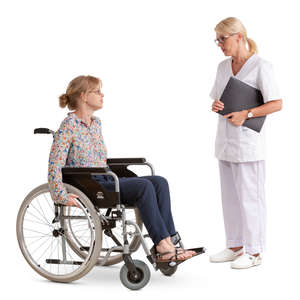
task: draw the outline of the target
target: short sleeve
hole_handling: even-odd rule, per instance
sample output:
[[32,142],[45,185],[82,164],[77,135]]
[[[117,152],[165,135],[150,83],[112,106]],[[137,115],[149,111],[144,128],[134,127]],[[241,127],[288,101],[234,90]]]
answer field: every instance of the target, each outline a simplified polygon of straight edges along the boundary
[[265,103],[274,100],[281,99],[279,88],[276,80],[272,64],[271,65],[269,62],[265,62],[261,65],[258,76],[258,81],[257,85],[263,96],[263,98]]
[[73,131],[69,120],[64,120],[61,125],[59,129],[55,134],[53,143],[50,151],[48,169],[48,183],[51,196],[54,202],[62,204],[68,202],[67,196],[67,192],[63,186],[62,177],[62,173],[61,169],[65,166],[72,140]]
[[218,95],[219,83],[219,72],[220,66],[219,64],[217,71],[215,79],[214,84],[210,93],[209,96],[214,100],[218,99]]

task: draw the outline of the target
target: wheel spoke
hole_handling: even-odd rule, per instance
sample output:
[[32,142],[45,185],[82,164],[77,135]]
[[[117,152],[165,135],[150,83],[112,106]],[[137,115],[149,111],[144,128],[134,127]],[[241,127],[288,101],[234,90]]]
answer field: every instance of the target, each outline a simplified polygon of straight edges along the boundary
[[49,221],[45,218],[37,208],[31,203],[31,207],[33,207],[39,214],[46,222],[47,223],[50,225]]
[[41,222],[50,226],[54,226],[53,225],[48,223],[49,222],[45,223],[44,220],[41,219],[27,210],[27,212],[25,213],[27,213],[35,218]]
[[44,223],[40,222],[37,222],[32,220],[26,219],[23,220],[25,221],[37,224],[39,224],[50,227],[54,228],[54,226],[49,224],[47,224],[43,222]]
[[39,202],[39,199],[37,199],[37,202],[41,210],[43,216],[46,221],[47,221],[47,219],[41,206]]
[[54,216],[55,214],[55,210],[54,201],[53,203],[52,198],[51,200],[53,205],[52,207],[51,204],[50,204],[48,199],[45,194],[43,194],[44,198],[45,198],[48,205],[50,209]]
[[48,237],[46,241],[41,244],[36,248],[35,249],[31,254],[33,256],[34,253],[46,244],[51,237]]
[[39,233],[46,236],[47,235],[49,235],[49,233],[47,234],[34,230],[25,228],[23,228],[23,230],[30,231],[37,233]]

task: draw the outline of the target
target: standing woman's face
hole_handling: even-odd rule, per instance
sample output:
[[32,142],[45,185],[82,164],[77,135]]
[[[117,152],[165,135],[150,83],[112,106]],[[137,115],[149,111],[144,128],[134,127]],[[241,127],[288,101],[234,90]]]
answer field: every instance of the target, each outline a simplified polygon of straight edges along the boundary
[[238,51],[241,38],[241,37],[239,33],[230,35],[225,35],[217,33],[216,38],[218,42],[218,46],[220,47],[223,52],[225,56],[235,56]]
[[88,92],[87,91],[86,100],[87,101],[86,103],[91,109],[95,111],[101,109],[103,105],[103,99],[104,95],[101,91],[100,85],[97,86]]

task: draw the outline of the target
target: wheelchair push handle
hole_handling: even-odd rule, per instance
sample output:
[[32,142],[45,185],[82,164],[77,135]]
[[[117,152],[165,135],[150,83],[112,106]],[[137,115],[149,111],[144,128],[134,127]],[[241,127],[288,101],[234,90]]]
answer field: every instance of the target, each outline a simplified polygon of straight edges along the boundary
[[47,128],[35,128],[34,130],[34,134],[54,134],[55,132]]
[[108,158],[107,161],[108,164],[141,164],[146,163],[146,159],[144,158]]

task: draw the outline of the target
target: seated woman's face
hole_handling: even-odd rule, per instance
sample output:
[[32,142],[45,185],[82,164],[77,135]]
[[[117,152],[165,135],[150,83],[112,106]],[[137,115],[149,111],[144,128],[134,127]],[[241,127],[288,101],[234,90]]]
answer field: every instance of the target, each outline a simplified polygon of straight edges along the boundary
[[98,85],[87,93],[87,103],[93,110],[97,110],[102,108],[103,104],[103,99],[104,95],[101,91],[100,85]]

